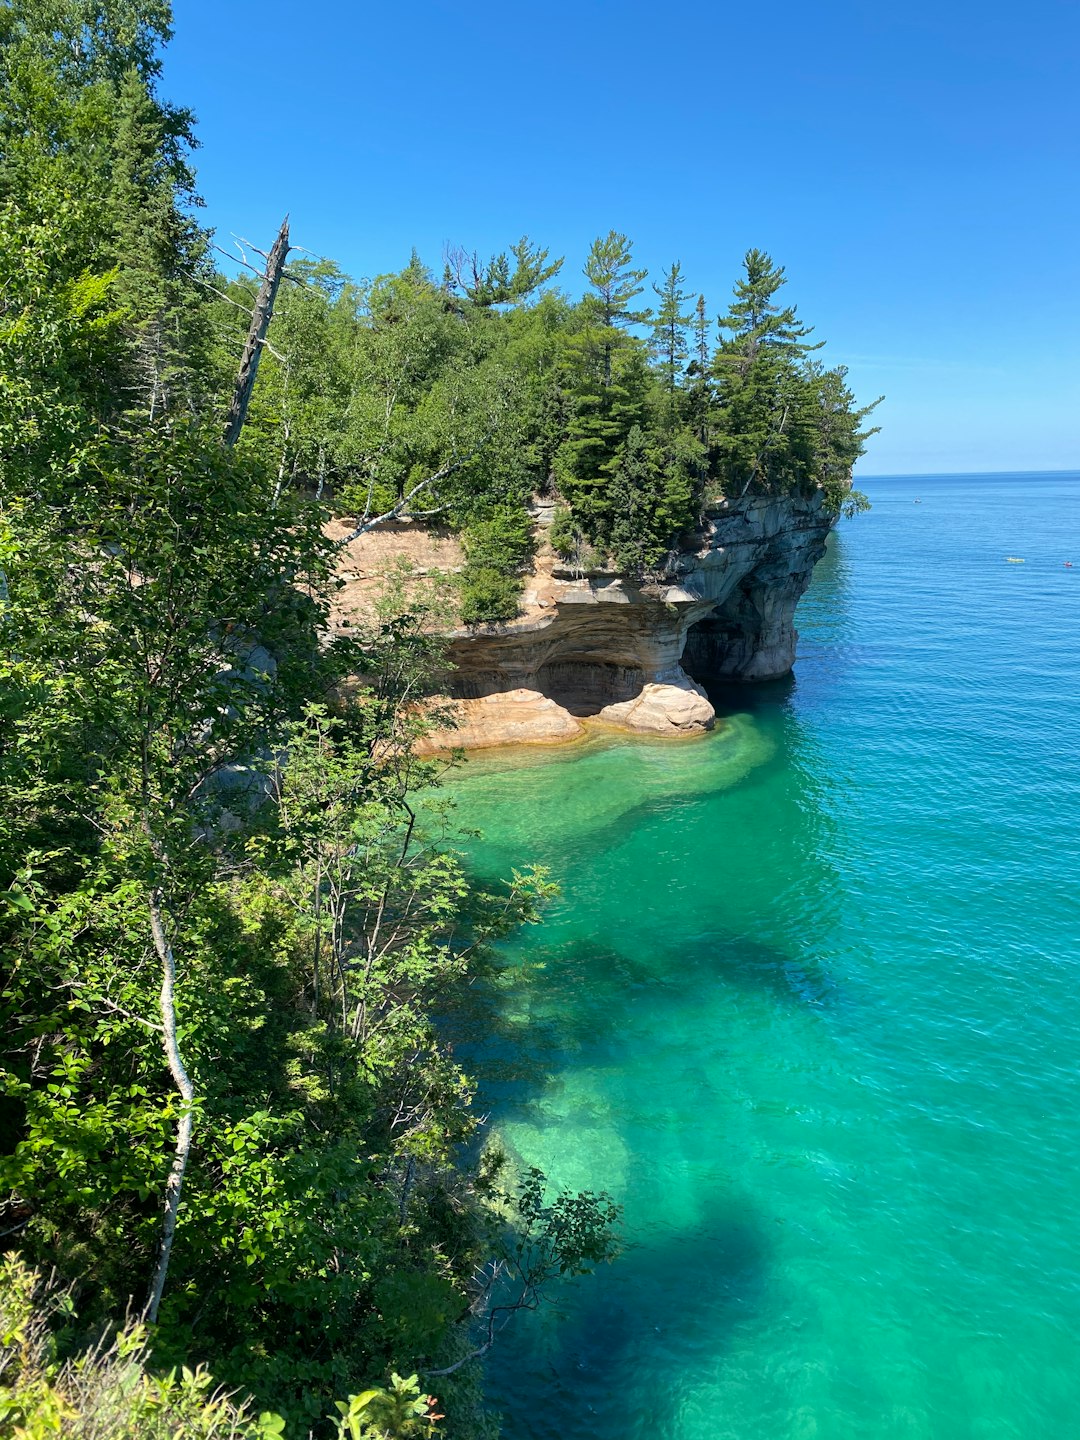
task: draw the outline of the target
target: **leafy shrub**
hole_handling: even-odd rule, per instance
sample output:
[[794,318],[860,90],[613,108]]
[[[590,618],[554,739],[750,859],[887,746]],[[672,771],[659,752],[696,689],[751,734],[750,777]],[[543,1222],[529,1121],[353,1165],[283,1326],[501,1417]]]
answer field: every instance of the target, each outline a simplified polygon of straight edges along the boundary
[[566,505],[561,505],[556,508],[552,522],[548,532],[548,538],[554,550],[562,556],[567,558],[571,557],[579,551],[584,541],[583,535],[570,510]]
[[46,1440],[72,1434],[91,1440],[273,1440],[284,1435],[283,1421],[268,1412],[257,1416],[218,1387],[204,1368],[173,1370],[161,1378],[147,1372],[147,1331],[141,1323],[128,1323],[107,1343],[102,1341],[73,1358],[59,1362],[50,1322],[59,1314],[72,1314],[70,1295],[48,1284],[18,1257],[9,1254],[0,1266],[0,1434],[19,1440]]
[[849,519],[870,509],[872,504],[865,493],[852,487],[849,478],[842,476],[830,476],[822,482],[823,502],[825,509],[832,513]]
[[462,619],[468,624],[513,619],[518,612],[518,601],[521,589],[521,571],[533,555],[534,540],[528,513],[501,508],[484,520],[476,522],[465,532],[463,539],[466,563],[460,577]]
[[[248,1404],[219,1387],[204,1367],[182,1367],[159,1377],[149,1372],[146,1326],[130,1321],[107,1344],[104,1338],[75,1357],[60,1362],[53,1332],[54,1319],[74,1315],[70,1295],[11,1253],[0,1262],[0,1435],[17,1440],[43,1440],[76,1435],[83,1440],[288,1440],[284,1419],[268,1411],[256,1416]],[[405,1379],[394,1373],[387,1388],[373,1387],[336,1405],[336,1440],[433,1440],[440,1415],[435,1398],[422,1392],[416,1374]]]
[[461,618],[467,625],[513,619],[518,614],[521,583],[518,577],[505,574],[491,567],[467,569],[461,579]]

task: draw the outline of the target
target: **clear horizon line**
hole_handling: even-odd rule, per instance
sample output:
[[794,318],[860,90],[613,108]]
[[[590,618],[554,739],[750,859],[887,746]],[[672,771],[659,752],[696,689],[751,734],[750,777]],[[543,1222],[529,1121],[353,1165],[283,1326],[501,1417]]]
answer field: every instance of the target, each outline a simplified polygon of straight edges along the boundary
[[1080,466],[1067,468],[1016,470],[913,471],[876,472],[872,473],[858,473],[853,477],[859,481],[892,478],[913,478],[994,477],[1056,475],[1080,475]]

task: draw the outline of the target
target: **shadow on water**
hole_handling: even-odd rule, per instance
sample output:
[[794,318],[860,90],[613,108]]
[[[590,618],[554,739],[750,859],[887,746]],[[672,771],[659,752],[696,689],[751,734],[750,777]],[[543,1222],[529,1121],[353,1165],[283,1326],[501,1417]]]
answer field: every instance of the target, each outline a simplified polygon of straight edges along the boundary
[[[621,1068],[634,1062],[649,1032],[677,1027],[697,997],[706,997],[709,1009],[723,1013],[727,994],[736,1010],[741,996],[766,999],[769,1006],[811,1013],[832,1009],[841,1001],[841,987],[823,964],[744,936],[722,934],[687,949],[648,953],[648,957],[593,943],[579,943],[558,958],[569,974],[561,984],[547,979],[542,996],[537,994],[537,967],[527,964],[504,971],[498,981],[470,989],[443,1019],[443,1032],[452,1040],[457,1057],[478,1081],[482,1103],[506,1122],[521,1120],[537,1123],[546,1102],[581,1066]],[[688,1054],[687,1077],[706,1093],[712,1082]],[[587,1001],[577,977],[589,976]]]
[[[675,1433],[679,1395],[650,1383],[646,1375],[710,1373],[725,1360],[736,1334],[759,1317],[770,1271],[772,1238],[753,1211],[727,1194],[718,1194],[700,1224],[664,1236],[650,1235],[646,1243],[629,1245],[614,1263],[563,1289],[560,1299],[536,1315],[520,1315],[507,1332],[491,1374],[493,1401],[515,1411],[514,1436],[521,1440],[588,1440],[595,1432],[654,1438]],[[524,1416],[503,1387],[524,1379],[527,1390],[544,1393],[544,1405]]]
[[[709,740],[693,751],[646,749],[621,759],[606,742],[548,768],[531,760],[520,774],[481,769],[462,785],[462,812],[492,837],[471,849],[474,872],[489,878],[529,859],[549,864],[564,893],[543,926],[516,936],[502,951],[503,972],[469,992],[445,1023],[510,1154],[570,1186],[608,1189],[626,1204],[625,1251],[613,1265],[560,1291],[559,1307],[516,1318],[492,1359],[492,1392],[514,1440],[573,1440],[617,1434],[635,1440],[679,1433],[680,1376],[690,1383],[725,1363],[739,1330],[764,1320],[775,1239],[770,1222],[730,1182],[756,1123],[731,1081],[730,1026],[797,1027],[845,1003],[844,981],[825,961],[841,908],[844,813],[802,698],[829,677],[802,683],[798,675],[762,684],[713,686],[709,693],[720,714],[745,717],[747,737],[759,745],[750,768],[724,770]],[[829,621],[821,604],[806,671],[827,648]],[[842,556],[832,555],[819,580],[842,591]]]
[[717,936],[713,953],[715,967],[712,972],[723,984],[743,990],[765,991],[777,1000],[801,1006],[821,1007],[835,1005],[840,998],[840,985],[822,961],[810,957],[793,955],[778,948],[744,936]]
[[737,714],[748,714],[757,718],[769,715],[788,706],[795,692],[797,684],[794,674],[790,674],[771,681],[743,682],[712,679],[705,682],[704,688],[720,719]]
[[[547,968],[566,967],[568,988],[577,989],[577,977],[586,973],[596,998],[584,1017],[591,1035],[596,1036],[596,1023],[621,1024],[623,1010],[642,1004],[685,1007],[710,994],[717,985],[744,993],[765,993],[779,1002],[801,1006],[820,1006],[837,1003],[840,987],[825,964],[804,952],[799,954],[749,936],[717,930],[663,949],[653,941],[641,950],[618,948],[591,940],[578,942],[552,956]],[[549,994],[557,1007],[565,997],[567,1008],[562,1010],[563,1024],[573,1021],[570,992],[561,996],[558,981],[549,981]],[[530,984],[527,974],[520,983]]]

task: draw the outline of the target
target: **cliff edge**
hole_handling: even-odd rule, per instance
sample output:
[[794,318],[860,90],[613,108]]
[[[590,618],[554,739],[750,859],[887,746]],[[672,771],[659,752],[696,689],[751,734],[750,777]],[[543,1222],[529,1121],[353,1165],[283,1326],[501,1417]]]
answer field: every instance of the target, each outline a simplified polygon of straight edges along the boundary
[[[794,662],[797,637],[793,619],[834,520],[817,493],[810,496],[750,497],[720,502],[706,513],[701,528],[687,540],[668,584],[639,583],[609,571],[574,572],[543,539],[549,515],[537,513],[541,539],[533,572],[525,581],[521,615],[511,622],[455,628],[449,634],[445,689],[458,703],[460,726],[428,737],[424,748],[479,747],[512,743],[551,743],[576,738],[587,723],[664,736],[689,736],[711,729],[716,715],[701,683],[714,679],[766,680],[787,674]],[[376,561],[407,557],[422,574],[428,568],[456,569],[462,559],[455,540],[399,525],[390,533],[372,532],[347,552],[337,623],[348,625],[350,613],[364,607]]]

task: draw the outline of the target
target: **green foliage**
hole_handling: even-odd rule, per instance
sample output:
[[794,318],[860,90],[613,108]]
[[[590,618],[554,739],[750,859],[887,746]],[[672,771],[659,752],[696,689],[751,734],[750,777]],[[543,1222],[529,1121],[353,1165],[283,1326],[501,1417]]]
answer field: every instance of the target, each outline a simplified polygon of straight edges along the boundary
[[[699,301],[688,362],[686,294],[678,264],[666,272],[655,320],[637,305],[647,278],[616,231],[593,243],[580,301],[550,289],[561,264],[527,238],[485,262],[461,258],[439,285],[415,255],[402,271],[356,284],[327,261],[290,264],[244,432],[234,451],[218,438],[252,287],[208,272],[209,238],[193,220],[191,117],[156,94],[170,7],[158,0],[13,0],[0,8],[0,633],[0,1023],[0,1201],[4,1228],[24,1257],[5,1270],[5,1422],[36,1440],[91,1420],[101,1435],[430,1435],[437,1416],[417,1377],[438,1377],[452,1435],[481,1437],[477,1365],[504,1317],[613,1255],[617,1210],[605,1195],[550,1194],[537,1171],[503,1191],[486,1160],[468,1161],[479,1124],[472,1087],[438,1024],[493,967],[495,942],[536,918],[553,889],[543,871],[524,869],[488,890],[471,883],[434,790],[439,767],[413,754],[426,722],[416,708],[440,662],[445,596],[389,595],[371,624],[327,635],[336,559],[326,529],[333,510],[366,526],[436,517],[463,538],[460,610],[467,623],[512,619],[533,547],[532,496],[558,495],[552,543],[582,569],[611,564],[651,581],[714,493],[821,491],[833,512],[861,508],[849,476],[869,432],[844,377],[812,360],[806,331],[776,298],[784,273],[752,250],[714,356]],[[35,1266],[79,1282],[80,1317],[38,1296]],[[113,1327],[161,1284],[164,1294],[152,1328]],[[267,1408],[259,1418],[214,1390],[209,1374]],[[116,1336],[85,1352],[87,1334]]]
[[649,445],[645,432],[634,425],[622,447],[610,489],[613,507],[610,547],[617,568],[640,578],[663,570],[665,558],[683,531],[692,525],[694,477],[701,450],[693,436],[684,430],[665,438],[667,443]]
[[527,512],[505,508],[494,512],[487,519],[476,521],[466,530],[463,538],[466,562],[460,577],[462,619],[468,624],[511,619],[517,614],[522,570],[532,555],[534,540]]
[[0,1262],[0,1432],[17,1440],[50,1440],[53,1436],[92,1435],[99,1440],[246,1440],[274,1440],[285,1435],[284,1422],[270,1412],[257,1416],[221,1390],[201,1366],[155,1375],[149,1367],[147,1332],[142,1324],[127,1322],[114,1334],[61,1363],[52,1328],[59,1317],[70,1321],[74,1312],[69,1294],[43,1282],[41,1275],[12,1254]]
[[588,1274],[599,1264],[610,1261],[618,1252],[613,1230],[621,1212],[605,1193],[582,1192],[577,1194],[559,1193],[552,1201],[547,1198],[545,1175],[533,1166],[526,1172],[517,1201],[518,1227],[514,1242],[516,1267],[535,1291],[552,1272],[574,1276]]
[[822,341],[810,346],[804,340],[813,330],[797,322],[795,307],[782,307],[775,303],[776,294],[786,282],[784,268],[774,265],[770,256],[758,249],[750,249],[744,257],[745,278],[736,282],[733,300],[728,312],[717,321],[721,329],[731,331],[734,337],[733,347],[721,353],[739,369],[744,369],[764,346],[800,357],[821,347]]
[[646,424],[649,383],[649,374],[641,346],[625,346],[611,356],[608,378],[590,361],[588,332],[585,344],[573,347],[568,357],[573,379],[574,412],[567,428],[567,436],[556,457],[556,474],[562,494],[591,542],[606,552],[610,547],[610,530],[617,506],[611,491],[611,480],[619,465],[622,449],[632,429]]
[[514,619],[519,612],[520,580],[496,567],[470,566],[462,577],[460,611],[463,622],[469,625],[500,622]]
[[0,13],[0,204],[18,213],[27,230],[37,226],[49,232],[53,283],[115,270],[114,302],[123,308],[132,343],[122,354],[124,374],[110,380],[112,407],[148,412],[171,406],[190,411],[206,398],[198,377],[204,311],[190,279],[203,268],[206,240],[189,215],[196,198],[186,156],[193,143],[191,113],[161,101],[156,94],[160,45],[170,34],[170,8],[159,0],[9,0]]
[[[56,1321],[72,1322],[75,1313],[70,1293],[49,1282],[14,1254],[0,1260],[0,1432],[17,1440],[43,1440],[66,1435],[93,1435],[98,1440],[281,1440],[301,1434],[271,1410],[258,1413],[216,1384],[204,1366],[178,1368],[159,1375],[153,1371],[146,1326],[132,1321],[67,1359],[60,1360],[55,1335]],[[435,1398],[421,1393],[416,1374],[405,1379],[393,1372],[386,1387],[375,1386],[336,1405],[335,1427],[339,1440],[409,1440],[413,1437],[435,1437],[440,1419]]]
[[393,1372],[389,1387],[369,1389],[345,1402],[336,1402],[340,1415],[338,1434],[340,1440],[409,1440],[413,1437],[430,1437],[436,1434],[436,1421],[444,1417],[436,1413],[434,1398],[421,1393],[416,1373],[405,1379]]
[[683,278],[680,263],[675,261],[665,275],[663,287],[652,287],[660,302],[653,321],[652,348],[660,364],[663,384],[669,398],[669,415],[674,415],[675,407],[673,403],[679,380],[687,359],[686,327],[691,323],[691,316],[684,311],[690,295],[680,287]]
[[846,382],[846,369],[841,366],[832,371],[813,363],[806,368],[810,394],[811,422],[816,433],[816,479],[823,492],[825,505],[832,512],[849,518],[870,508],[870,502],[864,494],[851,488],[851,471],[856,460],[863,452],[866,441],[879,427],[862,427],[881,399],[859,408]]
[[[557,269],[528,239],[487,261],[454,253],[440,286],[416,256],[404,270],[356,286],[327,262],[294,267],[305,284],[284,290],[244,444],[276,469],[277,484],[323,495],[362,529],[391,519],[433,517],[462,534],[468,555],[462,587],[466,623],[514,618],[519,588],[517,531],[530,523],[530,499],[556,492],[572,514],[578,539],[567,536],[568,553],[595,552],[598,559],[642,576],[658,573],[704,507],[723,494],[825,490],[828,497],[845,484],[868,433],[840,372],[827,371],[811,359],[810,332],[778,298],[785,274],[763,252],[752,250],[721,328],[728,337],[712,351],[704,296],[693,311],[678,262],[664,274],[656,314],[637,308],[647,272],[635,266],[628,237],[613,231],[593,242],[585,267],[588,290],[578,302],[543,287]],[[493,525],[509,534],[505,552],[494,556],[480,538]],[[242,282],[231,293],[248,302]]]
[[132,339],[130,364],[122,391],[128,407],[151,418],[164,411],[196,412],[209,399],[206,354],[209,342],[207,307],[193,294],[193,278],[207,276],[207,240],[195,221],[177,202],[179,187],[189,193],[194,182],[177,149],[176,119],[156,102],[136,69],[129,70],[120,82],[116,105],[107,204],[112,223],[109,251],[117,269],[116,296],[124,308]]
[[[549,281],[557,276],[563,264],[562,258],[549,262],[549,251],[533,244],[525,235],[511,247],[510,256],[502,252],[483,263],[475,252],[469,256],[457,251],[448,262],[446,280],[447,287],[459,287],[472,303],[483,308],[499,305],[520,305],[532,297]],[[511,268],[510,257],[515,263]]]
[[821,488],[827,506],[838,514],[843,508],[842,496],[850,486],[851,469],[873,430],[860,430],[861,423],[878,402],[856,410],[842,367],[831,372],[808,356],[821,345],[805,341],[811,331],[797,321],[795,307],[781,307],[774,298],[787,279],[765,253],[751,249],[744,259],[746,278],[737,283],[731,309],[719,322],[721,329],[733,332],[714,356],[716,423],[710,426],[716,489],[724,495],[742,495],[753,489],[767,493],[808,493]]
[[649,318],[649,312],[630,309],[631,304],[643,291],[647,271],[633,267],[631,243],[626,236],[613,230],[605,237],[597,237],[590,249],[583,272],[592,290],[586,301],[587,312],[605,332],[624,325],[640,324]]
[[556,507],[548,533],[548,539],[553,548],[561,555],[568,556],[574,553],[581,541],[581,533],[574,520],[573,514],[569,507],[564,504]]
[[[162,1250],[163,1197],[186,1116],[193,1127],[159,1317],[147,1339],[156,1366],[205,1364],[307,1433],[339,1396],[449,1352],[492,1227],[456,1148],[474,1132],[470,1084],[431,1023],[432,1009],[484,970],[487,942],[534,917],[547,882],[523,873],[502,894],[475,894],[454,855],[422,838],[409,797],[433,780],[409,749],[420,722],[409,706],[428,680],[438,643],[417,607],[390,608],[349,641],[322,639],[334,557],[322,531],[328,513],[304,488],[287,485],[258,431],[230,454],[193,398],[218,377],[202,351],[201,302],[167,245],[141,247],[140,212],[167,238],[184,232],[181,179],[156,163],[169,148],[145,78],[105,63],[124,13],[116,6],[89,47],[85,117],[101,144],[49,146],[31,115],[9,155],[0,251],[0,627],[0,939],[7,959],[0,994],[5,1047],[0,1077],[0,1168],[4,1222],[26,1257],[80,1279],[81,1326],[102,1327],[146,1296]],[[453,356],[457,331],[416,266],[399,284],[373,288],[382,376],[424,409],[424,431],[407,408],[389,419],[401,466],[475,428],[495,392],[471,366],[431,387],[392,332],[394,306],[427,355]],[[290,391],[290,423],[312,457],[331,431],[340,345],[329,364]],[[323,266],[284,314],[310,351],[347,328],[326,313],[349,289]],[[209,1403],[204,1383],[159,1392],[141,1362],[120,1379],[178,1425],[176,1407]],[[48,79],[52,40],[10,12],[7,56]],[[93,169],[92,195],[120,197],[97,214],[59,199],[49,214],[27,177],[55,199],[80,165]],[[144,369],[154,324],[171,309],[192,326],[168,324],[173,352]],[[168,1019],[195,1094],[184,1101],[162,1044]],[[176,967],[175,1000],[165,1009],[156,919]],[[477,555],[490,560],[516,524],[486,529],[478,515]],[[319,706],[344,673],[357,677],[341,718]],[[468,1432],[468,1386],[461,1380],[457,1424]],[[120,1434],[144,1424],[121,1411]]]

